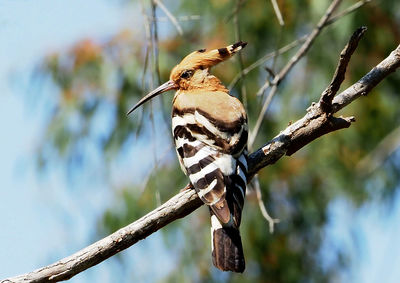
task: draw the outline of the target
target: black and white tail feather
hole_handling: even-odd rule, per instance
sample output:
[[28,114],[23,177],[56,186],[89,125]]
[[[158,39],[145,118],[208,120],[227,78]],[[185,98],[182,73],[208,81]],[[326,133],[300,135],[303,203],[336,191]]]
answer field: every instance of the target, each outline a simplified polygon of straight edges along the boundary
[[247,166],[247,150],[241,155],[243,164],[240,160],[237,160],[237,169],[235,174],[228,176],[226,182],[227,192],[225,197],[229,208],[231,212],[231,220],[226,224],[222,224],[214,213],[212,209],[210,209],[211,219],[211,230],[212,252],[213,264],[221,270],[239,272],[243,272],[245,268],[245,262],[241,238],[239,228],[241,220],[241,215],[243,207],[246,188],[246,172],[243,172],[242,168]]

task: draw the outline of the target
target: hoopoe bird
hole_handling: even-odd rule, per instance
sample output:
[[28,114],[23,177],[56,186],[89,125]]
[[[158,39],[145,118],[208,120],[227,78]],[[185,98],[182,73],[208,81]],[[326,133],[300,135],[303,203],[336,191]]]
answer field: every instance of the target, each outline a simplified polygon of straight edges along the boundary
[[145,102],[158,95],[169,90],[177,90],[173,99],[172,116],[172,132],[180,165],[184,173],[189,177],[191,185],[195,190],[202,201],[210,207],[211,221],[212,251],[213,264],[218,268],[224,271],[243,272],[245,268],[245,262],[239,229],[246,190],[247,178],[247,142],[248,136],[247,115],[241,102],[229,94],[228,90],[218,78],[208,73],[211,67],[227,59],[246,46],[246,42],[238,42],[223,48],[211,50],[201,49],[188,55],[176,66],[171,71],[170,80],[160,86],[141,99],[128,113],[129,114]]

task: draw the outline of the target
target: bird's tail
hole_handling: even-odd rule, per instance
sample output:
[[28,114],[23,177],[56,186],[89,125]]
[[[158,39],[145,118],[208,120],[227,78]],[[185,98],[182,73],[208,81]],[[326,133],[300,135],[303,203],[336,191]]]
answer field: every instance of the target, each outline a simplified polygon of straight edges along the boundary
[[215,215],[211,211],[211,228],[212,250],[212,254],[213,264],[219,269],[225,271],[230,271],[242,273],[245,268],[245,262],[242,245],[239,229],[235,227],[223,227]]

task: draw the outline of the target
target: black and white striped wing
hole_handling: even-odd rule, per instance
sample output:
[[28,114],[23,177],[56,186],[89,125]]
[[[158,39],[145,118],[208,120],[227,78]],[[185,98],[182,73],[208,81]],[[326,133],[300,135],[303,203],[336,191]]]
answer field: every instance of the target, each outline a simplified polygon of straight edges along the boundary
[[[203,118],[196,119],[200,115],[197,113],[188,113],[183,116],[174,116],[172,122],[175,142],[181,165],[198,194],[205,204],[209,205],[212,210],[220,222],[227,225],[232,224],[237,227],[240,225],[241,211],[243,206],[246,188],[247,160],[247,152],[243,148],[239,151],[235,150],[235,156],[227,153],[222,152],[221,147],[213,144],[214,139],[225,140],[226,145],[232,141],[226,137],[234,137],[239,142],[242,138],[236,133],[228,133],[220,131],[213,125],[209,122],[205,123]],[[247,142],[247,129],[239,129],[240,133],[245,133]]]

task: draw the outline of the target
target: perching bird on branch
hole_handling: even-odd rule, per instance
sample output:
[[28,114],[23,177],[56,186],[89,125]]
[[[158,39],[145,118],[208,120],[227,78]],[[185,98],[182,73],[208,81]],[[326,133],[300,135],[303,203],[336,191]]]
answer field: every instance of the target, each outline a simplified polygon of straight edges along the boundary
[[171,71],[170,80],[165,83],[141,99],[128,113],[129,114],[145,102],[158,95],[169,90],[177,90],[173,99],[172,116],[172,130],[179,161],[182,169],[189,178],[191,183],[201,200],[210,207],[212,240],[212,256],[214,265],[218,268],[225,271],[243,272],[245,268],[245,263],[239,230],[247,183],[247,149],[248,129],[246,112],[240,101],[229,94],[228,90],[219,79],[209,73],[211,67],[227,59],[246,46],[246,42],[239,42],[226,47],[209,51],[202,49],[189,54]]

